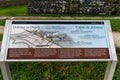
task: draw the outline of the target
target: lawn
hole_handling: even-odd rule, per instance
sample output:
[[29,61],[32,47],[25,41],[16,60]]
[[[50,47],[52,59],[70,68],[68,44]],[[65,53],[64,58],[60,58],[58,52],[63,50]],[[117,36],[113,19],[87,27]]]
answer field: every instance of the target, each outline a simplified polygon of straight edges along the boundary
[[120,33],[120,19],[112,19],[111,22],[112,30],[115,31],[119,31]]
[[12,76],[13,80],[96,80],[97,77],[97,80],[103,80],[103,77],[105,69],[106,64],[102,62],[98,63],[98,62],[89,63],[89,62],[82,63],[84,62],[58,62],[60,63],[56,62],[39,62],[34,63],[30,62],[32,63],[10,63],[10,67],[12,71]]
[[10,7],[0,8],[0,16],[22,16],[26,15],[26,11],[27,9],[26,5],[21,5],[23,6],[19,5],[21,6],[14,6]]

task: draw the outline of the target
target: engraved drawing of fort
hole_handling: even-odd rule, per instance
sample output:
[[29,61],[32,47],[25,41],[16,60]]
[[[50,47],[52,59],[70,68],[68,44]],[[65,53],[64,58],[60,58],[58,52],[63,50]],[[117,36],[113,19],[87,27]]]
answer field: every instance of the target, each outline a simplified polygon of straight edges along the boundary
[[37,29],[39,30],[28,30],[24,29],[22,33],[12,34],[11,33],[10,40],[13,45],[24,45],[28,48],[60,48],[64,46],[60,45],[60,42],[65,42],[66,39],[68,42],[67,38],[69,38],[69,39],[71,38],[67,37],[67,34],[63,34],[56,32],[48,31],[44,31]]

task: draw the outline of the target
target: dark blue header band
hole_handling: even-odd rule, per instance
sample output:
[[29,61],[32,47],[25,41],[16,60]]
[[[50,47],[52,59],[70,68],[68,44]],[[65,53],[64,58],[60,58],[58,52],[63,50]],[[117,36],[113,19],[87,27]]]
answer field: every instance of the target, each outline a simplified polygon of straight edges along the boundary
[[93,21],[89,22],[82,22],[70,21],[71,22],[65,21],[13,21],[12,24],[104,24],[104,22],[102,21],[96,22],[98,21],[95,22],[91,22]]

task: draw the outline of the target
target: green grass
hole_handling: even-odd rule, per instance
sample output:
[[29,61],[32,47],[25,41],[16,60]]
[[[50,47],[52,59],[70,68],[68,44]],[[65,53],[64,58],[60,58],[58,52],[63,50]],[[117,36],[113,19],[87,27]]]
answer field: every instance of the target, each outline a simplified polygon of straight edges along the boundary
[[0,41],[2,41],[2,37],[4,36],[0,34]]
[[0,20],[0,25],[5,25],[5,20]]
[[112,19],[111,22],[112,30],[115,31],[119,31],[120,33],[120,19]]
[[[104,62],[33,62],[35,63],[31,62],[32,63],[28,62],[29,63],[25,62],[18,62],[20,63],[16,62],[18,63],[9,63],[10,68],[12,76],[12,80],[97,80],[95,79],[99,80],[103,80],[105,72],[106,67],[106,63]],[[115,71],[114,79],[112,80],[120,80],[120,61],[117,66],[116,73]],[[0,80],[2,80],[2,76],[0,74]]]
[[21,6],[14,6],[10,7],[0,8],[0,16],[22,16],[26,15],[26,11],[27,9],[26,5],[21,5],[23,6],[19,5]]
[[[120,61],[119,61],[114,75],[114,79],[113,80],[120,80]],[[120,60],[120,58],[119,59]],[[120,56],[119,56],[120,57]]]
[[120,48],[116,48],[117,53],[118,61],[117,67],[114,75],[114,79],[112,80],[120,80]]
[[93,63],[89,62],[34,62],[36,63],[30,62],[32,63],[10,63],[10,67],[12,75],[13,80],[96,80],[97,77],[97,80],[103,80],[106,64],[102,62],[91,62]]

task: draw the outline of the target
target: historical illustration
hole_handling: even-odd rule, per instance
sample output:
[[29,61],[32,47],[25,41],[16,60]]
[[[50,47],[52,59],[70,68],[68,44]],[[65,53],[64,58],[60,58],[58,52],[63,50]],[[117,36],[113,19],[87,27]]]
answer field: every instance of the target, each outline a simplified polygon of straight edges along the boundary
[[[35,25],[13,25],[11,32],[10,39],[9,49],[10,48],[42,48],[78,48],[82,47],[89,48],[90,46],[95,47],[101,46],[102,47],[108,47],[107,45],[107,41],[105,37],[106,37],[104,27],[103,25],[91,25],[75,24],[77,25],[71,24],[64,25],[56,24],[37,24]],[[99,30],[101,33],[102,34],[97,33]],[[97,44],[95,43],[99,42],[102,44]]]
[[62,34],[55,32],[42,31],[36,30],[31,30],[33,31],[28,30],[24,30],[24,32],[17,34],[12,34],[10,38],[12,40],[12,44],[23,44],[28,46],[29,48],[34,47],[50,48],[52,47],[59,48],[64,47],[65,46],[60,45],[60,42],[65,42],[67,40],[68,42],[67,38],[69,38],[70,41],[70,38],[66,35],[68,34]]

